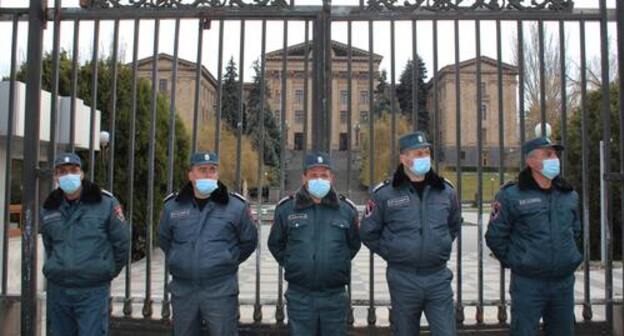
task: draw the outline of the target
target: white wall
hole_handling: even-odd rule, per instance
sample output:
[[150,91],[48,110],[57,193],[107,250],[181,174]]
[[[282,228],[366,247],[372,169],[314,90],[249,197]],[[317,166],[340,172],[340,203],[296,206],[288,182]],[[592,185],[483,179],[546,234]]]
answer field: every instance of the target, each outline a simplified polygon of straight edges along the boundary
[[[0,192],[0,209],[0,260],[3,260],[3,254],[4,248],[3,244],[4,232],[3,228],[4,224],[4,215],[5,211],[4,206],[5,194],[4,189],[5,191],[5,185],[6,165],[4,164],[6,161],[6,153],[3,147],[0,151]],[[0,279],[4,278],[3,277],[3,270],[0,264]]]
[[[90,121],[91,111],[90,107],[85,105],[81,99],[76,99],[76,116],[74,134],[77,148],[88,149],[89,145]],[[71,98],[67,97],[59,97],[58,100],[57,139],[57,143],[62,144],[68,144],[70,131],[70,116]],[[25,125],[25,103],[26,85],[21,82],[16,82],[15,89],[15,110],[13,135],[23,137]],[[43,90],[41,94],[40,137],[40,141],[50,141],[50,133],[51,94]],[[9,84],[7,80],[0,82],[0,135],[7,135]],[[99,152],[100,119],[101,114],[99,110],[96,110],[96,125],[94,135],[94,149]]]

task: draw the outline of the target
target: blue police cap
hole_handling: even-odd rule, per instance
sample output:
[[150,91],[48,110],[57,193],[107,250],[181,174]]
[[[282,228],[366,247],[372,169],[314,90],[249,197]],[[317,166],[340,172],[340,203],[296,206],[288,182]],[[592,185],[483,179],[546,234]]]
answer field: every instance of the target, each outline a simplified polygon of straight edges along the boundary
[[212,152],[195,152],[197,153],[192,154],[190,162],[191,166],[193,166],[201,164],[208,164],[219,165],[219,159],[217,154]]
[[305,158],[304,165],[305,170],[315,167],[325,167],[331,169],[331,162],[328,154],[321,152],[314,152],[312,153],[308,153]]
[[80,167],[81,167],[81,160],[76,154],[72,153],[62,153],[58,155],[54,162],[54,166],[55,168],[59,166],[66,165],[74,165]]
[[414,149],[427,148],[432,146],[427,140],[425,133],[420,131],[416,131],[416,132],[405,135],[399,138],[399,148],[402,153],[405,150]]
[[551,141],[551,139],[547,137],[540,137],[527,141],[522,145],[522,151],[524,155],[528,155],[531,152],[536,149],[543,148],[553,148],[558,151],[564,150],[564,147]]

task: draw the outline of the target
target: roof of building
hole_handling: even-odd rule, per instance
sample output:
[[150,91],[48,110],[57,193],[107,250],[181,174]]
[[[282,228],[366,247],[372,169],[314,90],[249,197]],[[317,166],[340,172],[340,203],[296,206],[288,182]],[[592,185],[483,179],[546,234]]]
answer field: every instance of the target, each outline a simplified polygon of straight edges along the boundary
[[[212,85],[216,87],[217,81],[215,77],[208,71],[206,67],[202,65],[202,74]],[[196,63],[182,58],[178,57],[178,66],[182,65],[188,67],[196,72]],[[137,63],[139,67],[147,64],[151,64],[154,57],[150,56],[137,60]],[[159,53],[157,57],[160,60],[167,60],[173,63],[174,59],[172,55],[165,53]],[[128,65],[132,65],[131,61]]]
[[[288,58],[290,59],[303,58],[305,53],[306,43],[305,42],[290,46],[287,49]],[[348,45],[334,40],[332,40],[331,43],[333,53],[338,58],[348,58]],[[364,57],[367,61],[370,53],[366,50],[358,48],[351,46],[352,58],[361,61]],[[281,59],[283,53],[283,49],[277,49],[266,54],[267,59]],[[373,61],[377,63],[381,62],[384,56],[373,53]],[[307,45],[309,51],[311,54],[313,47],[313,41],[309,41]]]

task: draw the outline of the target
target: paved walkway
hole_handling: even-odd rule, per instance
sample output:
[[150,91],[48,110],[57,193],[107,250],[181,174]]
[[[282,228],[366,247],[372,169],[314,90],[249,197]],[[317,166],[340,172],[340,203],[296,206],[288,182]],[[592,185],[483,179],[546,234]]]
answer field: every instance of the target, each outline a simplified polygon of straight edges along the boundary
[[[467,307],[465,311],[466,323],[475,323],[475,310],[473,306],[478,298],[478,232],[476,212],[464,212],[465,223],[463,228],[462,265],[462,298]],[[266,248],[266,241],[270,227],[264,224],[261,231],[260,299],[263,304],[263,322],[275,322],[275,303],[278,297],[278,266]],[[256,254],[254,253],[240,268],[239,274],[241,309],[241,321],[252,321],[253,305],[255,301],[256,275]],[[363,247],[354,259],[352,274],[352,294],[354,300],[366,304],[369,297],[370,253],[367,248]],[[374,278],[374,297],[376,301],[378,324],[388,325],[388,314],[389,296],[385,275],[386,263],[375,255],[373,272]],[[498,300],[500,293],[500,265],[490,254],[490,250],[483,244],[483,292],[485,302]],[[164,279],[163,265],[164,257],[160,249],[155,249],[152,257],[151,287],[153,301],[153,318],[160,318]],[[142,308],[145,295],[146,270],[145,259],[132,264],[131,295],[133,299],[133,316],[142,317]],[[19,238],[12,238],[10,242],[9,269],[9,294],[19,294],[20,288],[21,260],[21,244]],[[590,285],[591,297],[594,302],[604,300],[605,292],[604,269],[596,265],[591,268]],[[113,314],[122,315],[122,303],[125,292],[125,269],[118,278],[114,280],[112,287],[114,302]],[[614,293],[618,300],[622,300],[622,263],[616,263],[614,270]],[[580,269],[576,274],[576,282],[575,295],[577,303],[582,303],[584,295],[583,290],[583,273]],[[358,325],[366,324],[367,306],[356,306],[355,311],[355,318]],[[456,276],[453,282],[453,288],[457,294],[457,253],[454,247],[449,266]],[[485,321],[493,323],[497,321],[497,307],[487,307],[485,311]],[[602,306],[594,305],[594,319],[603,319],[605,314]],[[509,300],[508,290],[509,272],[506,272],[505,295]],[[581,307],[577,306],[577,319],[582,320]],[[43,282],[40,280],[39,289],[43,292]],[[484,215],[483,223],[487,223],[487,215]],[[40,270],[42,262],[38,263]]]

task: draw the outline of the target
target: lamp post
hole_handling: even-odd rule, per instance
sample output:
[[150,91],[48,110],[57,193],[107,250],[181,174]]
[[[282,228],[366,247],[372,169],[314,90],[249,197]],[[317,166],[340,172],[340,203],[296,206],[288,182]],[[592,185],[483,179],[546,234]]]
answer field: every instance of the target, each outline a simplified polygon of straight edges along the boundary
[[100,160],[97,161],[101,162],[101,165],[104,169],[106,171],[107,158],[107,154],[108,146],[110,142],[110,133],[106,131],[101,131],[99,135],[100,147]]

